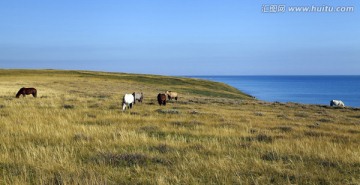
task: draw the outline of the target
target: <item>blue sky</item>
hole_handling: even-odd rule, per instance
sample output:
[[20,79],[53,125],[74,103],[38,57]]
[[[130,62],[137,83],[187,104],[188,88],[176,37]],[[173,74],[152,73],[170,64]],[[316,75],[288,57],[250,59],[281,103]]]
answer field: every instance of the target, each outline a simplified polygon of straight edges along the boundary
[[[360,14],[358,10],[360,4],[359,0],[220,0],[138,0],[134,1],[116,0],[55,0],[51,1],[45,0],[13,0],[9,1],[0,1],[0,68],[33,68],[76,69],[174,75],[334,75],[345,74],[360,75]],[[356,11],[348,13],[261,13],[262,5],[283,4],[287,6],[354,6]]]

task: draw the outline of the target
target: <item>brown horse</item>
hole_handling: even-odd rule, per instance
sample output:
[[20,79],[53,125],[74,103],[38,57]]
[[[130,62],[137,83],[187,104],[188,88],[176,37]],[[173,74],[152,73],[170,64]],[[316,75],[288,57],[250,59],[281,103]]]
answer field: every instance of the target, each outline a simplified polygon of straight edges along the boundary
[[20,89],[16,95],[16,98],[19,98],[21,94],[22,95],[23,95],[24,98],[25,96],[26,95],[32,94],[34,96],[32,97],[37,97],[37,90],[34,88],[26,88],[24,87]]
[[159,93],[157,97],[158,102],[160,106],[163,105],[165,106],[166,104],[166,94],[160,93]]

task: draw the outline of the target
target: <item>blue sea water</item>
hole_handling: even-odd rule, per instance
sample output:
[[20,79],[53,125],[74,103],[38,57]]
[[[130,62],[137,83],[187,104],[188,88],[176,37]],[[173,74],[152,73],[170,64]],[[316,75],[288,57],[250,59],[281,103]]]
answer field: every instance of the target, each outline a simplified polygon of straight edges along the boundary
[[221,82],[225,83],[234,87],[261,100],[272,102],[276,101],[283,102],[294,102],[308,104],[318,104],[329,105],[329,102],[334,99],[343,101],[346,106],[360,107],[360,76],[193,76],[194,78],[198,78]]

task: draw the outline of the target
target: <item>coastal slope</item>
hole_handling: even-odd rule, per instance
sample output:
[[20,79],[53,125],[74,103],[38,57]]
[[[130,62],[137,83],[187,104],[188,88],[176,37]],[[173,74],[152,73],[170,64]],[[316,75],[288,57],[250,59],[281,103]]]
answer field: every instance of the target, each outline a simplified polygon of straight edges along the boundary
[[[1,184],[272,184],[360,184],[360,178],[360,127],[360,113],[357,109],[287,103],[272,103],[256,100],[236,89],[223,83],[189,78],[149,75],[84,71],[38,70],[0,70],[0,140],[0,156]],[[131,110],[121,111],[121,103],[124,93],[144,92],[144,103],[136,103]],[[180,95],[178,101],[170,100],[166,106],[158,106],[156,99],[157,94],[168,90],[177,91]],[[15,98],[15,94],[22,87],[35,87],[38,91],[37,99],[30,96]]]

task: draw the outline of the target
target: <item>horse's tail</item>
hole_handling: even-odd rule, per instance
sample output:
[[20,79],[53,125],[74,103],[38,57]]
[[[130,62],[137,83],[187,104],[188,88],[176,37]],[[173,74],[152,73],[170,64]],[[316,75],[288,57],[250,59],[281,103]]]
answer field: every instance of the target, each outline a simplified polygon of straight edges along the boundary
[[134,105],[136,101],[136,93],[134,91],[132,94],[134,98],[134,103],[133,101]]
[[125,101],[125,97],[124,95],[123,100],[121,105],[122,107],[123,112],[124,111],[126,107]]
[[125,95],[123,98],[122,105],[125,104]]
[[35,88],[33,91],[33,97],[37,97],[37,90]]

